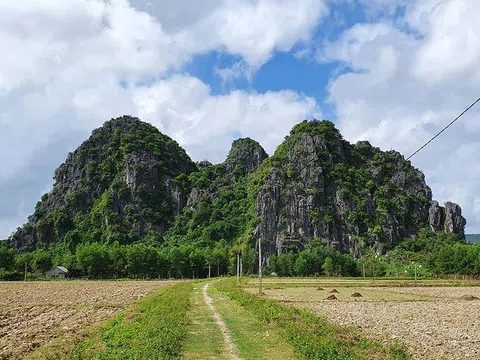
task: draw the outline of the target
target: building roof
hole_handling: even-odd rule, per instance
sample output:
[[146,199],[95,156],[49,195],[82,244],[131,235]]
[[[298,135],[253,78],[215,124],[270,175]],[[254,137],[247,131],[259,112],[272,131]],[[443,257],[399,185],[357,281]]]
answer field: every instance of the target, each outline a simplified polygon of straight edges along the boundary
[[64,268],[66,267],[59,266],[57,266],[55,267],[62,271],[66,273],[68,273],[68,269]]

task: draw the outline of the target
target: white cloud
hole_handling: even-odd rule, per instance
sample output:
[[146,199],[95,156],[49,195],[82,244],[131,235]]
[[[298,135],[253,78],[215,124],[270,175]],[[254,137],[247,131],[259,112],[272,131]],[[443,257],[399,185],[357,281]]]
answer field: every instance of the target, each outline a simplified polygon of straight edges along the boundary
[[[302,96],[292,91],[269,92],[261,94],[255,92],[235,91],[227,95],[212,96],[207,85],[195,78],[181,75],[177,75],[167,80],[160,82],[149,88],[139,89],[134,90],[134,97],[140,117],[156,125],[163,131],[170,134],[189,150],[197,160],[206,157],[215,162],[223,161],[232,140],[232,134],[238,132],[245,136],[252,137],[261,143],[269,153],[273,153],[275,148],[289,132],[295,123],[310,116],[321,117],[321,113],[314,99]],[[214,145],[211,149],[203,150],[210,144]]]
[[215,74],[221,78],[224,85],[233,83],[233,81],[239,78],[245,77],[249,81],[251,82],[253,77],[254,69],[246,64],[243,60],[233,64],[232,66],[224,68],[215,68]]
[[[477,14],[480,10],[480,3],[469,0],[456,0],[454,1],[444,1],[429,9],[425,9],[421,3],[422,12],[419,18],[422,22],[428,24],[428,28],[421,25],[424,32],[425,42],[416,55],[416,62],[413,70],[415,75],[422,80],[435,84],[460,81],[472,84],[477,84],[480,77],[480,70],[478,66],[480,58],[480,37]],[[412,20],[412,25],[417,26],[417,22]],[[414,8],[415,14],[421,11]]]
[[[165,30],[172,34],[172,44],[181,46],[186,51],[190,53],[202,53],[213,49],[240,56],[246,65],[247,70],[256,70],[269,60],[275,51],[289,51],[296,43],[309,41],[313,31],[318,24],[320,19],[328,14],[328,9],[324,0],[299,0],[295,1],[283,0],[212,0],[204,2],[194,2],[187,0],[176,1],[173,5],[170,1],[164,0],[156,2],[144,0],[133,0],[133,4],[142,9],[149,9]],[[172,8],[173,14],[168,10]]]
[[[479,96],[480,89],[478,64],[480,60],[479,42],[480,24],[474,17],[480,10],[480,3],[466,0],[445,0],[441,1],[413,1],[407,6],[405,17],[395,22],[382,20],[375,24],[358,24],[346,31],[337,42],[328,44],[320,50],[320,61],[337,60],[356,71],[342,74],[331,81],[329,101],[336,105],[340,128],[346,138],[352,141],[370,139],[372,143],[385,149],[397,149],[408,155],[429,139]],[[474,194],[480,191],[480,177],[478,156],[480,131],[477,120],[480,113],[480,108],[476,108],[468,114],[413,159],[413,163],[425,172],[436,198],[441,201],[452,200],[461,205],[467,218],[469,231],[480,231],[480,215]]]

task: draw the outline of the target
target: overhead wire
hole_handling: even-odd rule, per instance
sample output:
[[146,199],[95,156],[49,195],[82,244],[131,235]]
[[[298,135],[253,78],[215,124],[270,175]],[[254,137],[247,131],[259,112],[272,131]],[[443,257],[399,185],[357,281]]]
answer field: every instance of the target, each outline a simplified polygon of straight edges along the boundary
[[422,150],[438,137],[451,126],[457,121],[466,113],[472,108],[479,102],[480,102],[480,98],[479,98],[475,101],[469,106],[460,114],[452,121],[439,132],[428,141],[408,157],[407,156],[406,160],[409,160],[418,153]]

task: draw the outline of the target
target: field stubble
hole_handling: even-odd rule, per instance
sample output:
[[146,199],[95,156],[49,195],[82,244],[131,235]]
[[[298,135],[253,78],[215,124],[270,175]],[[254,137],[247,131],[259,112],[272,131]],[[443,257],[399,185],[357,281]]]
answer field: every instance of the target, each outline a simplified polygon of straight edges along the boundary
[[[405,286],[410,284],[395,282],[393,287],[383,282],[379,287],[373,286],[371,282],[364,282],[352,281],[349,285],[348,280],[340,282],[327,281],[323,282],[293,281],[280,280],[278,283],[270,282],[264,291],[267,296],[280,302],[302,308],[323,316],[329,320],[340,325],[353,326],[363,330],[366,335],[375,338],[393,339],[409,347],[415,359],[480,359],[480,319],[477,315],[480,311],[480,286],[459,286],[449,287],[444,282],[439,286],[424,287],[425,283],[419,282],[417,287]],[[334,288],[339,292],[335,294],[338,300],[325,300]],[[351,297],[355,293],[360,293],[362,297]],[[464,299],[474,299],[469,302]],[[249,291],[255,292],[253,288]]]

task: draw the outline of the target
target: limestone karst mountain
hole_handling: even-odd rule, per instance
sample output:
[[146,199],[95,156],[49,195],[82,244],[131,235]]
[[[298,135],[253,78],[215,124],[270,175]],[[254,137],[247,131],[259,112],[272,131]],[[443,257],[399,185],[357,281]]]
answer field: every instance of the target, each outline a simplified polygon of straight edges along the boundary
[[146,239],[151,243],[163,242],[205,244],[220,241],[229,243],[242,242],[253,247],[261,237],[265,246],[264,256],[291,249],[302,249],[304,244],[312,238],[319,238],[341,251],[354,251],[369,248],[381,253],[428,226],[435,230],[464,235],[465,220],[458,205],[448,202],[442,207],[435,201],[421,171],[415,168],[397,151],[384,152],[364,141],[352,145],[345,140],[330,121],[305,121],[295,126],[270,158],[258,142],[248,138],[235,141],[224,163],[214,165],[207,162],[194,163],[177,143],[154,127],[135,118],[124,116],[107,122],[93,133],[55,172],[53,190],[42,197],[26,224],[7,240],[18,251],[30,251],[41,245],[64,242],[70,246],[87,241],[130,243]]

